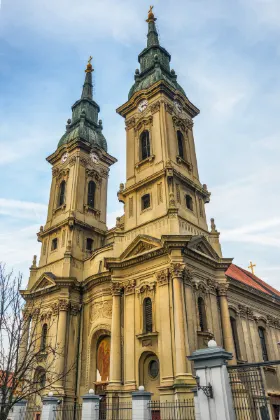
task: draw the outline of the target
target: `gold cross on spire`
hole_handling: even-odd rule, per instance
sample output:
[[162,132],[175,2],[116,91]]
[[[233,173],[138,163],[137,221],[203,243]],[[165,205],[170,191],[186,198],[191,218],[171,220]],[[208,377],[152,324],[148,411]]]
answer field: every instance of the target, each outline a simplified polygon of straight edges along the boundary
[[148,13],[152,13],[153,11],[154,6],[150,6],[150,8],[148,12]]
[[90,56],[88,62],[88,64],[91,64],[91,62],[93,58],[94,57]]
[[92,66],[91,62],[93,58],[91,55],[88,60],[87,66],[85,71],[86,73],[90,73],[94,71],[93,67]]
[[250,263],[251,264],[247,267],[251,270],[252,274],[254,274],[254,267],[256,267],[256,264],[253,264],[251,260]]

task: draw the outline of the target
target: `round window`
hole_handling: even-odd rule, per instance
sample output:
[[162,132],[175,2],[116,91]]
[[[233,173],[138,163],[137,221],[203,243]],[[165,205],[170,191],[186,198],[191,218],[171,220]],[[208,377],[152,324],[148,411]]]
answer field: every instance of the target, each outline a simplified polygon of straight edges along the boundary
[[156,360],[152,360],[152,362],[151,360],[148,366],[148,371],[150,376],[154,379],[158,376],[159,370],[159,365],[157,361]]

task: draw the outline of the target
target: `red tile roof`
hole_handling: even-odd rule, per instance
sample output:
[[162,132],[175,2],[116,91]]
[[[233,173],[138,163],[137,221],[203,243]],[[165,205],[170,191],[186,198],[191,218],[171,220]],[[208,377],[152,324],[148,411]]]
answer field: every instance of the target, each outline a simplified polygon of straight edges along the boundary
[[276,296],[280,298],[280,291],[277,290],[250,272],[242,268],[235,265],[236,264],[231,264],[226,272],[226,275],[231,278],[256,289],[259,290],[264,293],[268,294],[272,296]]

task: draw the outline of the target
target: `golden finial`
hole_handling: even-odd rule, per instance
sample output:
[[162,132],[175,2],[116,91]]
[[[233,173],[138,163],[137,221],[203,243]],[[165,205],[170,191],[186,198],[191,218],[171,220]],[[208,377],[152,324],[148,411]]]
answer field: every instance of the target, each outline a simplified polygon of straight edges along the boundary
[[253,275],[254,273],[254,267],[256,267],[256,264],[253,264],[251,260],[250,262],[250,266],[249,264],[248,269],[250,269],[252,273]]
[[157,20],[156,19],[154,16],[153,11],[154,6],[150,6],[150,8],[148,12],[148,19],[145,21],[149,22],[153,22]]
[[92,66],[91,62],[93,58],[91,55],[88,60],[87,67],[85,71],[86,73],[91,72],[95,71],[94,70]]

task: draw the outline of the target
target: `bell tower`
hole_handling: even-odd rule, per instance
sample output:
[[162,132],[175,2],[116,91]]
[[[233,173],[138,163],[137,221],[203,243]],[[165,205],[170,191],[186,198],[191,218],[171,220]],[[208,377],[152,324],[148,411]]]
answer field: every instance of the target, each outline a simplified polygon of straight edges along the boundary
[[60,140],[56,151],[46,159],[52,166],[52,179],[46,224],[39,229],[38,240],[42,243],[39,270],[51,264],[55,275],[67,277],[72,276],[79,278],[81,274],[84,260],[90,257],[92,252],[103,245],[107,229],[106,224],[107,187],[109,168],[117,160],[107,152],[107,142],[102,133],[102,121],[98,120],[99,106],[93,99],[92,84],[92,75],[93,69],[90,58],[85,71],[85,79],[80,100],[76,101],[72,107],[72,119],[68,119],[65,133]]
[[190,101],[177,81],[177,76],[174,70],[170,68],[171,55],[160,45],[156,25],[156,20],[151,7],[149,11],[147,21],[148,25],[147,46],[137,57],[141,67],[135,71],[135,82],[129,92],[128,101],[117,109],[118,113],[125,118],[127,150],[126,177],[126,184],[121,184],[118,197],[125,205],[125,230],[130,230],[140,226],[146,226],[160,219],[164,220],[165,231],[175,234],[186,233],[193,228],[200,233],[208,232],[204,204],[210,201],[210,195],[206,185],[200,183],[197,164],[193,132],[193,119],[198,115],[199,111]]

